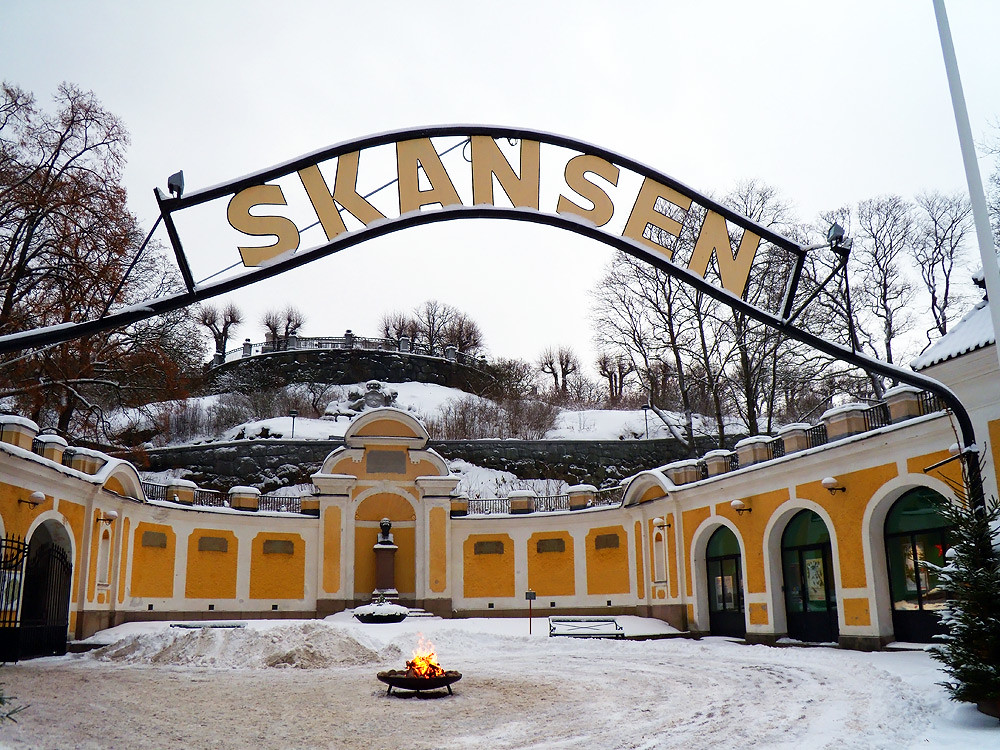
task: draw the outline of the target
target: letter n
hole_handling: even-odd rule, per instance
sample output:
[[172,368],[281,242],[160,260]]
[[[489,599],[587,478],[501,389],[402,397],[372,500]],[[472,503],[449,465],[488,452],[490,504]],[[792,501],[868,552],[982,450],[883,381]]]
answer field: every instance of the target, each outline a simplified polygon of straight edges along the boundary
[[745,229],[737,254],[733,253],[725,218],[709,209],[707,213],[688,267],[692,271],[704,277],[706,273],[713,253],[717,259],[719,273],[723,288],[741,298],[745,291],[751,266],[761,239],[758,235]]

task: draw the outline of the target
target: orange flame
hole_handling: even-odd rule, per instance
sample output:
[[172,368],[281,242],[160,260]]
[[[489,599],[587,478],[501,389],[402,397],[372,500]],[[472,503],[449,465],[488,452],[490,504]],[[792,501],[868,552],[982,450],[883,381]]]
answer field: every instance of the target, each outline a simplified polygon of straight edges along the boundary
[[434,647],[422,634],[418,634],[418,646],[413,651],[413,658],[406,662],[407,676],[427,678],[444,676],[445,672],[437,663]]

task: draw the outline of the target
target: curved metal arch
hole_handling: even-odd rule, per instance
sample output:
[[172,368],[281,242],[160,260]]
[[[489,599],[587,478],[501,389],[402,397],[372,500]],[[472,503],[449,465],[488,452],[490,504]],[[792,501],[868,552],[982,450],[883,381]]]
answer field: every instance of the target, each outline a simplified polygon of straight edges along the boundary
[[696,273],[655,256],[638,243],[628,238],[609,234],[594,226],[565,216],[494,206],[454,206],[438,210],[409,214],[336,237],[327,243],[233,278],[201,286],[192,291],[175,294],[124,310],[101,319],[68,326],[54,326],[0,338],[0,352],[50,344],[126,325],[194,304],[270,278],[370,240],[412,227],[459,219],[503,219],[536,223],[560,228],[603,243],[638,258],[755,320],[837,359],[937,394],[955,412],[966,448],[975,443],[975,434],[970,417],[953,391],[934,379],[851,350],[802,330],[707,281]]
[[[783,249],[802,257],[805,251],[800,245],[741,215],[651,167],[607,149],[579,140],[531,129],[476,125],[451,125],[398,130],[347,141],[222,184],[200,190],[178,198],[165,197],[158,189],[154,191],[189,290],[143,303],[96,320],[54,326],[0,337],[0,353],[60,342],[137,322],[245,287],[370,240],[412,227],[459,219],[502,219],[535,223],[561,228],[603,243],[646,262],[741,313],[811,347],[840,360],[937,394],[956,415],[965,448],[975,446],[975,433],[970,416],[954,392],[936,380],[849,349],[797,328],[789,321],[761,309],[705,280],[700,275],[669,261],[634,240],[608,232],[577,217],[518,208],[456,205],[434,210],[412,212],[339,235],[324,244],[272,262],[231,279],[197,286],[193,285],[170,213],[205,203],[348,153],[416,138],[483,135],[495,138],[529,139],[581,153],[593,155],[679,191],[701,205]],[[970,474],[979,474],[976,460],[965,461]]]

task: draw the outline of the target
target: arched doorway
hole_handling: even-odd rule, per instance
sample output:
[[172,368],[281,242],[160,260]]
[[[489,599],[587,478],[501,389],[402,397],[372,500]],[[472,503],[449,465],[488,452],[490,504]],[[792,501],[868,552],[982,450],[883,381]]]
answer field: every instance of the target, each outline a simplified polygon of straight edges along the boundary
[[64,527],[55,520],[46,520],[32,533],[28,545],[20,623],[20,658],[28,658],[36,656],[59,655],[66,653],[69,622],[70,588],[72,571],[70,538]]
[[829,532],[823,520],[814,512],[803,509],[791,519],[782,536],[782,563],[788,634],[791,638],[811,642],[836,642],[839,636],[836,593],[834,584],[831,546]]
[[735,534],[728,528],[724,526],[716,530],[709,539],[706,552],[707,577],[710,629],[711,634],[738,637],[745,637],[746,631],[741,556],[739,544]]
[[939,588],[937,573],[923,564],[944,565],[944,553],[947,548],[949,524],[937,510],[936,504],[947,501],[940,494],[928,488],[919,488],[907,492],[894,503],[886,517],[884,529],[893,625],[896,640],[911,642],[932,642],[935,636],[946,632],[937,615],[946,605],[945,593]]

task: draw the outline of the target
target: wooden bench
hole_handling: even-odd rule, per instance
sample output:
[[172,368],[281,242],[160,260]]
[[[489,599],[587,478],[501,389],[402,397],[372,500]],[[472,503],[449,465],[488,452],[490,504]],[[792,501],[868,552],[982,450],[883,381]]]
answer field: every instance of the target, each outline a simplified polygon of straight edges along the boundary
[[562,636],[588,638],[624,638],[625,634],[623,628],[614,617],[580,617],[567,616],[563,617],[548,617],[550,637],[557,636]]

